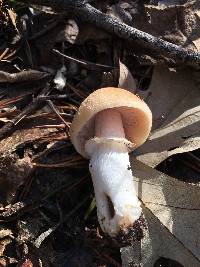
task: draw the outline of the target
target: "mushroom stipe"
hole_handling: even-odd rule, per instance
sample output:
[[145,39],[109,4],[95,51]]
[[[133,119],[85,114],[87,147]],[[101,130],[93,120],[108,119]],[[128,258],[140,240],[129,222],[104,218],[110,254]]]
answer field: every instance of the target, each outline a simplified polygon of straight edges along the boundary
[[145,102],[135,95],[123,89],[110,87],[97,90],[88,96],[82,103],[70,127],[70,134],[71,140],[77,151],[84,157],[90,159],[89,169],[91,174],[95,193],[98,219],[103,232],[107,234],[111,237],[124,242],[130,240],[140,239],[143,235],[144,220],[142,218],[142,210],[137,195],[137,191],[134,186],[131,168],[129,158],[129,153],[145,142],[150,132],[152,124],[152,114]]

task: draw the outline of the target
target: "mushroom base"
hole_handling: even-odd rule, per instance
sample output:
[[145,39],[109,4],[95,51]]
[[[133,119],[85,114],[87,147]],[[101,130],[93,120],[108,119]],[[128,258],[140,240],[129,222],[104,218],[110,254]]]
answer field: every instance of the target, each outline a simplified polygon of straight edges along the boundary
[[144,217],[141,215],[139,219],[135,221],[133,225],[128,227],[125,233],[122,229],[115,238],[115,240],[119,243],[121,247],[123,246],[127,246],[131,244],[135,241],[139,241],[144,237],[144,233],[147,228],[147,225]]
[[[96,149],[92,151],[92,153],[89,167],[93,182],[96,200],[98,217],[99,222],[103,231],[112,237],[116,237],[120,234],[124,233],[125,236],[129,231],[129,230],[140,217],[142,212],[138,198],[134,186],[132,173],[129,158],[127,146],[123,142],[121,143],[112,139],[109,143],[109,139],[105,144],[105,142],[96,144]],[[86,150],[90,150],[89,144],[86,144]]]

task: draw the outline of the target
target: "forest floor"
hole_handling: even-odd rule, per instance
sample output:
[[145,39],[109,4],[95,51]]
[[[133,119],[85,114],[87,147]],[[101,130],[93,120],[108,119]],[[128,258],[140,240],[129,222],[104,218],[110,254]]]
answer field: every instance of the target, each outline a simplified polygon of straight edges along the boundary
[[[195,263],[193,267],[200,266],[200,240],[194,241],[199,232],[199,205],[196,201],[200,178],[200,96],[199,92],[200,32],[200,4],[196,1],[131,1],[127,0],[111,1],[87,1],[97,10],[121,23],[140,30],[139,37],[135,38],[128,33],[128,37],[123,32],[119,38],[119,31],[97,20],[94,24],[75,7],[65,11],[53,2],[45,7],[40,5],[45,1],[10,1],[0,0],[0,222],[0,266],[35,267],[39,266],[72,267],[118,267],[122,266],[171,267],[187,266],[187,260]],[[88,161],[80,156],[75,150],[70,140],[69,129],[73,118],[81,103],[92,91],[103,87],[121,87],[139,95],[149,104],[153,114],[153,125],[152,134],[146,144],[131,155],[137,162],[132,164],[137,166],[136,177],[143,171],[146,177],[151,176],[160,187],[166,201],[165,206],[169,209],[163,211],[167,218],[159,215],[155,207],[150,206],[145,193],[141,198],[142,203],[167,230],[165,248],[157,241],[149,237],[148,254],[145,245],[141,245],[139,259],[120,244],[103,234],[99,226],[97,218],[93,187],[88,167]],[[189,210],[187,214],[178,214],[170,206],[168,196],[174,186],[177,193],[190,195],[192,199],[179,201],[179,207]],[[164,190],[156,179],[162,176],[165,181],[174,181],[171,189]],[[177,247],[177,251],[168,253],[173,246],[172,237],[179,241],[184,247]],[[182,223],[181,217],[192,230],[187,233],[187,226],[174,227],[175,223]],[[164,230],[156,230],[159,236],[164,235]],[[177,47],[169,46],[165,42],[178,45]],[[149,41],[151,36],[156,37],[153,42]],[[173,227],[169,226],[168,221],[173,221]],[[161,248],[155,249],[154,241]],[[145,215],[150,221],[148,211]],[[147,41],[142,40],[143,33]],[[193,209],[196,213],[189,214]],[[184,258],[182,263],[178,258]]]

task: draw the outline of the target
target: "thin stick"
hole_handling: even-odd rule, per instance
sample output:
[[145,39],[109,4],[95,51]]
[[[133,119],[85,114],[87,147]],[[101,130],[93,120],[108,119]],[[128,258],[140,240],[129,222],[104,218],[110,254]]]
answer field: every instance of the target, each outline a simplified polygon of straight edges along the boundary
[[65,125],[68,129],[69,127],[69,123],[65,121],[65,120],[60,114],[57,108],[56,108],[51,100],[47,100],[47,102],[48,104],[55,113]]
[[107,65],[100,64],[91,62],[89,61],[77,59],[70,56],[66,55],[62,53],[56,49],[52,49],[52,50],[54,53],[67,59],[75,62],[81,64],[79,65],[83,65],[86,69],[91,70],[100,70],[98,69],[105,71],[112,70],[114,67]]

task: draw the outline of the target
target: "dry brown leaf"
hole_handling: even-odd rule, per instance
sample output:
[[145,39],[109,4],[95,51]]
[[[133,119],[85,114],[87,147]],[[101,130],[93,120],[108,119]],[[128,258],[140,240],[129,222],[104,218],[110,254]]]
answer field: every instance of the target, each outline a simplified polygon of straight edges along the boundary
[[66,41],[72,44],[75,44],[79,33],[79,28],[77,24],[74,19],[69,19],[66,23],[65,28],[57,34],[56,38],[56,42],[64,42]]
[[136,84],[135,80],[132,75],[128,68],[120,61],[119,62],[119,80],[118,87],[121,88],[122,88],[134,93],[136,90]]
[[139,160],[150,166],[154,167],[171,155],[194,150],[200,148],[200,90],[192,74],[191,70],[182,70],[175,72],[163,67],[156,67],[154,71],[151,83],[147,91],[138,91],[137,93],[146,100],[152,111],[153,115],[153,130],[147,142],[135,152]]
[[140,263],[145,267],[153,267],[153,265],[158,258],[163,257],[169,258],[183,264],[183,266],[187,267],[191,266],[196,267],[200,266],[200,197],[200,191],[198,186],[193,185],[182,182],[153,169],[134,159],[132,159],[133,173],[136,187],[138,190],[138,195],[144,205],[143,208],[148,227],[144,238],[140,243],[135,243],[133,247],[122,249],[122,254],[123,266],[134,266],[127,264],[131,262]]

